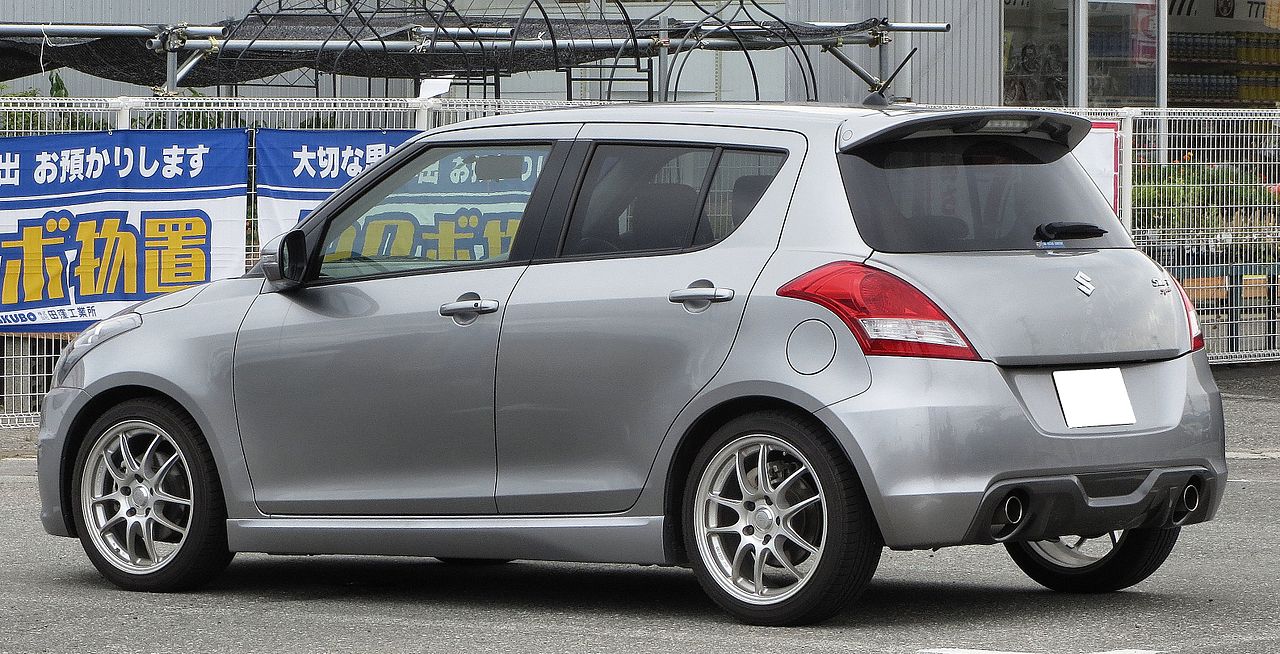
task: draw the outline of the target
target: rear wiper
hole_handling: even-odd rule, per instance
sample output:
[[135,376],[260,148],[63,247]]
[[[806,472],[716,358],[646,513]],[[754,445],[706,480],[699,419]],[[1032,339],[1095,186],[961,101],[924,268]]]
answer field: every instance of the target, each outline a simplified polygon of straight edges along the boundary
[[1036,241],[1053,241],[1071,239],[1085,239],[1101,237],[1108,233],[1105,229],[1091,223],[1073,222],[1050,222],[1039,225],[1036,229],[1034,237]]

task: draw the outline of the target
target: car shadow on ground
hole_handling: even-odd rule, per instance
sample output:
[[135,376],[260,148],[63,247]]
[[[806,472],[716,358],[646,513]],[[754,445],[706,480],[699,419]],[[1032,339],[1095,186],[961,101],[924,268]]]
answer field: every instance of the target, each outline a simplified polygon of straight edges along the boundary
[[[473,566],[444,564],[432,559],[321,556],[315,557],[240,557],[201,594],[230,598],[252,596],[265,600],[391,605],[446,605],[454,609],[530,609],[581,614],[636,614],[720,623],[733,623],[703,594],[692,572],[681,568],[551,564],[536,562]],[[878,577],[851,607],[826,623],[824,627],[869,628],[900,626],[905,622],[940,625],[972,623],[986,619],[1001,620],[1016,612],[1024,620],[1040,616],[1076,615],[1082,619],[1153,610],[1170,601],[1179,604],[1182,599],[1151,592],[1125,592],[1102,595],[1061,594],[1030,586],[946,581],[934,583]]]

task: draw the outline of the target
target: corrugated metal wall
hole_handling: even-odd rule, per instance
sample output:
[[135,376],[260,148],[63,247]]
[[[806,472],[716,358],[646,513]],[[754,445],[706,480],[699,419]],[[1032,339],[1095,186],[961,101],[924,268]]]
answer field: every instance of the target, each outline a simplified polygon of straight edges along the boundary
[[[893,91],[921,102],[952,104],[999,104],[1002,97],[1001,84],[1002,3],[994,0],[787,0],[787,17],[792,20],[829,21],[854,21],[869,17],[886,16],[892,20],[922,22],[951,22],[952,32],[944,34],[898,34],[891,45],[881,50],[849,45],[842,51],[876,75],[886,76],[914,45],[921,50],[895,82]],[[821,100],[835,102],[860,102],[867,94],[865,85],[830,55],[811,48],[810,55],[816,64]],[[789,66],[787,72],[787,98],[803,101],[805,94],[802,78],[796,66]]]
[[915,34],[908,39],[920,50],[909,66],[912,70],[912,99],[925,103],[997,105],[1002,102],[1001,56],[1003,3],[992,0],[913,0],[911,20],[919,22],[951,22],[952,32],[944,34]]
[[[785,7],[785,19],[792,21],[856,21],[875,16],[884,16],[885,5],[893,3],[876,0],[787,0]],[[830,55],[823,53],[817,48],[808,48],[808,54],[816,73],[819,100],[833,102],[859,102],[867,94],[866,86],[847,69]],[[801,68],[793,60],[787,60],[785,82],[787,100],[803,102],[809,94]],[[874,73],[878,68],[878,55],[871,49],[859,46],[850,46],[843,49],[844,53]]]

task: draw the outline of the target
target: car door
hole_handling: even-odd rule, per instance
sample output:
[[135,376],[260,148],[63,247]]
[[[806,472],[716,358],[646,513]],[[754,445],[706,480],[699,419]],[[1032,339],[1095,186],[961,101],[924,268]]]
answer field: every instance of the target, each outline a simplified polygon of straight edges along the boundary
[[[795,133],[736,128],[588,124],[574,150],[583,152],[575,184],[561,184],[538,246],[540,259],[525,272],[507,305],[498,360],[496,421],[498,441],[498,507],[501,513],[577,513],[623,511],[637,500],[660,444],[678,413],[715,374],[727,357],[752,286],[776,246],[805,148],[804,137]],[[561,180],[570,179],[571,162]]]
[[391,171],[375,169],[383,177],[341,208],[304,225],[313,248],[305,285],[287,292],[263,294],[254,302],[238,335],[234,366],[234,392],[243,446],[258,507],[267,514],[424,515],[494,512],[495,472],[493,385],[499,328],[510,293],[525,268],[567,145],[577,126],[565,125],[540,130],[537,140],[509,140],[510,129],[472,130],[448,142],[432,142]]

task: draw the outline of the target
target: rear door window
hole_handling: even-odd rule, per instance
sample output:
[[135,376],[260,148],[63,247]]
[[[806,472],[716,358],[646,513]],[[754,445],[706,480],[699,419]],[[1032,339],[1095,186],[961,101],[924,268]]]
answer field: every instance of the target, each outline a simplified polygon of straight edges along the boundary
[[[845,189],[859,233],[868,245],[883,252],[906,253],[1009,250],[1127,248],[1133,246],[1125,230],[1087,173],[1064,145],[1031,138],[976,136],[945,136],[907,139],[875,145],[838,155]],[[1035,240],[1037,226],[1053,222],[1088,222],[1108,231],[1102,237],[1044,242]]]
[[722,152],[711,182],[707,200],[695,238],[695,245],[704,245],[720,241],[738,228],[752,211],[776,176],[785,158],[782,153],[727,149]]
[[674,251],[712,244],[730,235],[749,214],[777,174],[785,157],[782,153],[752,151],[703,146],[604,144],[595,147],[574,206],[561,252],[562,256],[606,255],[616,253]]

